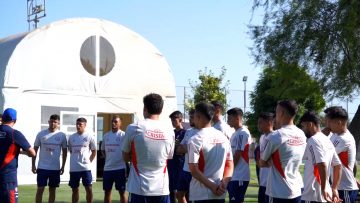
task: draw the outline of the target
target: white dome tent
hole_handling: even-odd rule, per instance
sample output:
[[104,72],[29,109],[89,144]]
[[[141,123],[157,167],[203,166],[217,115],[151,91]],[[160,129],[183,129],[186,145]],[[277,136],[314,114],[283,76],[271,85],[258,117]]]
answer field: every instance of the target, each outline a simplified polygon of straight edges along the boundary
[[[109,129],[110,124],[109,120],[113,114],[119,114],[123,116],[124,122],[123,126],[137,119],[142,119],[143,96],[152,92],[162,95],[165,101],[162,118],[167,119],[169,114],[177,108],[176,99],[175,82],[169,66],[162,54],[150,43],[134,32],[120,25],[104,20],[85,18],[58,21],[33,31],[8,37],[0,40],[0,83],[1,89],[0,110],[10,107],[15,108],[18,112],[18,119],[15,128],[23,132],[32,145],[38,132],[48,126],[47,122],[50,115],[56,113],[61,116],[61,130],[69,134],[75,132],[75,121],[78,116],[85,116],[88,120],[88,129],[97,132],[99,142],[102,138],[102,134]],[[19,156],[18,180],[20,184],[36,184],[36,177],[31,171],[31,158]],[[61,178],[62,182],[66,182],[69,177],[67,170]],[[94,163],[93,175],[96,175],[96,163]]]

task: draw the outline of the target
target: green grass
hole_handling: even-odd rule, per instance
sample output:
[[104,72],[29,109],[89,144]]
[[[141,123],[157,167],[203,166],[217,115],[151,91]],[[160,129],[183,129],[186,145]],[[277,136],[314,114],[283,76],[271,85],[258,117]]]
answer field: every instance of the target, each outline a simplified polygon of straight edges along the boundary
[[[256,175],[255,169],[255,165],[253,162],[250,164],[251,174],[251,179],[246,194],[245,202],[257,202],[258,185]],[[30,203],[34,202],[36,191],[36,185],[25,185],[23,186],[19,186],[19,203]],[[67,203],[71,202],[71,193],[72,195],[71,188],[66,184],[61,184],[57,191],[56,203]],[[95,183],[94,182],[93,187],[94,203],[103,203],[103,196],[102,183],[103,182],[99,181]],[[79,203],[86,203],[85,197],[85,193],[84,188],[80,185],[80,198]],[[116,190],[113,190],[112,197],[113,195],[113,202],[119,202],[119,196]],[[47,202],[48,196],[48,191],[44,191],[43,202]],[[360,173],[358,173],[356,178],[360,178]],[[301,167],[301,172],[303,172],[303,167]]]

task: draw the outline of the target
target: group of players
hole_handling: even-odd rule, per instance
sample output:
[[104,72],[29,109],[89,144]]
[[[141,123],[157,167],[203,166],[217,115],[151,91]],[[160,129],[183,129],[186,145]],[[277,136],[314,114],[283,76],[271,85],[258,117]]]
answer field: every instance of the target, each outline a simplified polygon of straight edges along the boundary
[[[195,109],[189,112],[191,129],[184,130],[182,126],[182,114],[178,110],[169,115],[173,128],[160,119],[164,102],[160,95],[151,92],[143,98],[143,113],[145,120],[138,121],[128,126],[125,132],[121,131],[121,118],[117,116],[112,117],[112,130],[104,135],[103,141],[100,147],[105,157],[103,180],[104,202],[111,202],[111,192],[114,182],[119,194],[121,203],[146,203],[205,202],[224,203],[227,193],[231,203],[244,202],[245,194],[250,180],[249,151],[252,138],[249,131],[243,124],[243,111],[239,108],[233,108],[227,111],[227,124],[222,120],[223,106],[218,102],[196,104]],[[258,127],[263,134],[260,139],[260,151],[256,164],[260,166],[258,202],[354,202],[359,188],[353,173],[355,162],[355,140],[347,129],[348,114],[342,107],[332,107],[327,109],[325,119],[327,135],[321,133],[319,117],[313,112],[306,112],[300,119],[301,131],[293,122],[299,108],[294,100],[284,100],[277,103],[275,114],[263,111],[258,118]],[[86,118],[76,119],[76,132],[67,139],[64,133],[58,130],[60,117],[56,115],[50,116],[48,129],[38,132],[33,149],[20,132],[13,129],[16,119],[16,110],[7,108],[2,115],[3,123],[0,127],[0,190],[1,202],[17,202],[17,182],[16,178],[17,158],[20,147],[23,153],[32,157],[32,172],[37,174],[37,190],[35,203],[41,203],[45,187],[49,186],[49,202],[55,202],[56,190],[60,182],[60,175],[63,174],[68,150],[70,151],[70,178],[69,185],[72,189],[72,203],[79,202],[79,184],[81,179],[86,191],[86,199],[88,203],[93,202],[91,165],[96,155],[96,145],[93,135],[86,131]],[[299,166],[305,160],[304,180],[300,174]],[[36,168],[36,157],[38,157],[38,163]],[[61,150],[62,158],[60,167]]]

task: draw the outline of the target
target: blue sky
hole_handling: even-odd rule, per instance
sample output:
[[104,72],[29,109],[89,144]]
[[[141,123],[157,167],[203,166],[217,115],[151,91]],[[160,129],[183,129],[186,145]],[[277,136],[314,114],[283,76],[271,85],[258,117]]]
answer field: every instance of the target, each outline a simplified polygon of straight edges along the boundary
[[[226,80],[230,81],[231,96],[229,105],[243,107],[243,92],[244,86],[242,79],[244,75],[248,75],[247,90],[252,90],[262,69],[254,65],[249,49],[253,42],[249,39],[247,24],[252,23],[257,24],[261,22],[262,16],[257,12],[253,17],[251,10],[252,0],[230,0],[226,1],[208,0],[183,0],[179,1],[159,0],[133,0],[129,1],[121,0],[51,0],[46,2],[46,17],[40,20],[39,27],[58,20],[75,17],[92,17],[104,19],[126,26],[144,37],[158,48],[166,58],[172,69],[177,86],[185,86],[189,86],[189,80],[196,81],[199,71],[206,67],[212,70],[215,74],[219,73],[222,66],[227,67]],[[26,19],[26,0],[0,0],[0,38],[29,30]],[[182,88],[178,87],[177,91],[180,104],[182,99]],[[349,112],[357,110],[350,107]]]

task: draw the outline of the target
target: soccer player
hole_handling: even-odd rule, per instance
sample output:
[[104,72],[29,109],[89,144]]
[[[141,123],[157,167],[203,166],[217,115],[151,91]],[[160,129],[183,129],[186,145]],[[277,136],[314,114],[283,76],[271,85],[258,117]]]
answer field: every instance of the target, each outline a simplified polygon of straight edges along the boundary
[[328,121],[329,126],[333,134],[330,138],[333,144],[342,164],[342,174],[338,188],[340,199],[342,199],[344,203],[354,203],[358,192],[358,187],[353,172],[355,162],[356,150],[355,141],[353,135],[348,131],[347,127],[348,115],[345,109],[341,107],[337,107],[327,113]]
[[227,111],[228,119],[228,124],[236,130],[230,139],[233,156],[234,167],[234,171],[230,182],[228,186],[229,198],[230,203],[240,203],[244,202],[245,195],[250,179],[249,156],[249,147],[251,143],[251,136],[249,131],[242,123],[243,115],[243,111],[239,108],[235,107]]
[[175,142],[174,130],[165,122],[160,121],[160,115],[162,111],[164,102],[161,96],[154,93],[146,95],[143,99],[144,106],[143,111],[145,120],[139,121],[129,125],[125,133],[123,148],[123,157],[126,162],[131,161],[130,173],[129,175],[127,189],[130,194],[130,203],[170,203],[169,192],[169,179],[167,167],[167,160],[173,157]]
[[222,116],[224,109],[223,105],[218,101],[212,101],[211,104],[214,105],[215,108],[215,112],[213,118],[212,116],[213,127],[218,130],[222,132],[229,140],[234,132],[227,123],[223,121]]
[[[340,180],[341,170],[341,163],[336,153],[333,145],[329,138],[320,131],[320,120],[314,112],[307,112],[300,118],[300,123],[305,134],[308,139],[304,156],[305,163],[304,174],[304,190],[301,198],[303,202],[340,202],[337,188]],[[329,175],[331,167],[333,170],[333,182],[330,188]]]
[[192,178],[189,168],[188,161],[188,157],[187,152],[188,154],[187,146],[190,139],[190,138],[198,132],[198,128],[195,128],[194,119],[194,114],[195,110],[191,109],[189,112],[189,123],[191,127],[191,128],[186,131],[184,138],[176,149],[176,153],[179,154],[185,154],[185,160],[182,172],[181,171],[180,177],[178,181],[177,187],[176,196],[178,203],[187,203],[189,200],[188,195],[190,184],[190,182]]
[[[269,112],[261,112],[258,118],[258,128],[259,130],[262,134],[259,140],[260,150],[259,148],[260,154],[259,158],[264,150],[266,141],[265,141],[270,134],[274,132],[273,128],[274,114]],[[269,201],[269,197],[265,194],[267,181],[269,172],[269,167],[260,167],[259,177],[259,181],[258,202],[261,203],[268,203]]]
[[[59,115],[54,114],[50,116],[48,123],[49,124],[48,129],[43,130],[38,133],[35,140],[34,145],[34,149],[37,154],[39,147],[40,149],[38,165],[37,168],[35,164],[36,160],[36,156],[32,158],[32,172],[37,175],[37,190],[35,200],[36,203],[41,203],[43,195],[44,190],[47,185],[49,186],[49,196],[48,203],[55,203],[56,192],[56,188],[59,187],[60,181],[60,177],[64,172],[65,163],[67,158],[67,140],[66,135],[62,132],[58,130],[60,123],[60,119]],[[62,162],[60,168],[60,160],[61,150],[62,152]]]
[[[266,138],[265,147],[262,153],[259,163],[261,167],[271,166],[270,169],[269,176],[266,187],[266,193],[269,197],[269,201],[275,203],[297,203],[301,201],[301,189],[303,185],[302,177],[299,171],[299,167],[302,161],[306,145],[306,138],[304,132],[294,125],[294,119],[299,107],[294,100],[285,100],[278,102],[276,109],[276,124],[281,128]],[[270,166],[270,161],[272,162]]]
[[112,119],[112,130],[108,132],[104,135],[103,141],[101,145],[101,149],[102,153],[105,157],[105,162],[103,178],[104,202],[107,203],[111,203],[112,199],[111,193],[112,189],[113,183],[115,183],[115,189],[118,190],[120,197],[120,203],[128,203],[127,196],[125,195],[126,175],[126,164],[123,159],[121,155],[122,151],[122,145],[125,133],[121,129],[122,120],[120,116],[116,115]]
[[[2,125],[0,125],[0,140],[1,138],[0,147],[0,198],[1,202],[6,203],[16,203],[18,199],[17,182],[17,176],[18,158],[19,152],[28,155],[30,157],[35,157],[36,153],[24,136],[20,131],[13,129],[17,119],[17,113],[15,109],[11,108],[6,108],[2,115]],[[21,149],[24,151],[20,152],[20,150]]]
[[225,201],[227,186],[231,178],[234,169],[232,158],[231,148],[229,140],[219,131],[211,127],[211,119],[214,113],[214,106],[207,103],[200,103],[195,106],[194,122],[196,127],[200,130],[195,135],[191,137],[188,145],[189,167],[193,178],[190,183],[190,201],[194,201],[196,203],[208,202],[219,203],[224,203]]
[[92,183],[91,162],[93,161],[96,155],[96,145],[95,140],[93,135],[85,131],[87,120],[81,117],[76,120],[76,126],[77,132],[70,136],[68,142],[70,154],[70,178],[69,185],[72,189],[72,203],[78,203],[79,199],[79,183],[81,178],[86,191],[86,199],[87,203],[92,203],[93,200]]
[[[184,154],[181,154],[175,153],[172,159],[168,160],[169,185],[170,193],[170,199],[171,203],[176,203],[176,196],[175,198],[177,184],[179,180],[180,174],[182,170],[184,163]],[[186,131],[187,130],[183,129],[182,122],[183,114],[179,111],[175,111],[169,115],[170,120],[171,118],[172,126],[174,127],[175,139],[175,152],[181,142],[184,138],[184,136]]]

